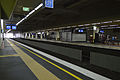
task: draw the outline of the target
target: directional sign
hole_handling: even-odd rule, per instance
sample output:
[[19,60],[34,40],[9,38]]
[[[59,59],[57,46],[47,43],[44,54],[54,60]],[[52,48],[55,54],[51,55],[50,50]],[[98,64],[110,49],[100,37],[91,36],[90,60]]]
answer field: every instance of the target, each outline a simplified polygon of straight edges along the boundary
[[6,29],[11,29],[11,26],[6,26]]
[[16,30],[16,26],[12,26],[12,29],[15,30]]
[[81,29],[79,30],[77,31],[79,32],[83,32],[85,31]]
[[45,0],[45,2],[44,6],[48,8],[54,8],[54,0]]
[[26,7],[23,7],[23,11],[28,11],[26,12],[30,11],[30,8]]

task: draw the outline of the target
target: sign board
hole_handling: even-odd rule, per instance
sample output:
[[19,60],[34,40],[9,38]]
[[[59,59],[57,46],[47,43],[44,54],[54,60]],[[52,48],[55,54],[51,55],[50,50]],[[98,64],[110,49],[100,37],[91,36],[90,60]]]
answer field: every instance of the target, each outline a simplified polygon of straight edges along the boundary
[[16,26],[12,26],[12,29],[15,30],[16,30]]
[[7,24],[6,29],[11,29],[11,26],[8,26]]
[[44,7],[49,8],[54,8],[54,0],[43,0],[44,2]]
[[6,29],[11,29],[16,30],[16,25],[14,24],[6,24]]
[[31,9],[27,7],[23,7],[23,11],[29,12],[30,10]]
[[78,32],[85,32],[83,31],[85,30],[82,29],[78,30]]
[[104,33],[104,31],[102,30],[100,30],[100,33]]

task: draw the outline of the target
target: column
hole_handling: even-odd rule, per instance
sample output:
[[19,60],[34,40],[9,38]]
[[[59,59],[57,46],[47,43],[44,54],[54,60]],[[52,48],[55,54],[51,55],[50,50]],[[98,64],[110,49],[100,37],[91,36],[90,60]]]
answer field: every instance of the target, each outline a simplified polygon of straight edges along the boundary
[[41,39],[43,39],[43,33],[41,31]]
[[29,34],[29,37],[27,38],[31,38],[31,34],[30,36],[31,33],[27,33]]
[[38,38],[38,34],[36,32],[36,40]]
[[33,40],[34,36],[32,33],[32,38]]
[[56,33],[56,40],[59,40],[60,38],[60,34],[58,30]]
[[0,22],[1,23],[0,26],[0,48],[4,48],[4,28],[5,24],[3,19],[1,19]]
[[99,27],[95,26],[93,26],[93,43],[95,42],[96,36],[95,38],[96,35],[94,34],[99,32]]

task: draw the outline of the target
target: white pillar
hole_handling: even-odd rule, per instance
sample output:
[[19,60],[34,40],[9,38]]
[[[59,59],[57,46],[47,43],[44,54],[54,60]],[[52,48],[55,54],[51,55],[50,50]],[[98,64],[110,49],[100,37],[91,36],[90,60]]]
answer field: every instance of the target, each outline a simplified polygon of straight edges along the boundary
[[59,40],[60,36],[59,31],[57,31],[56,36],[56,40]]
[[1,25],[0,23],[0,48],[4,48],[4,26],[5,24],[2,18],[0,21]]
[[93,26],[93,42],[94,44],[95,37],[95,33],[98,33],[99,31],[99,27],[95,26]]
[[30,36],[31,33],[29,33],[29,38],[31,38],[31,34]]
[[32,38],[33,40],[34,36],[32,33]]
[[26,32],[25,34],[25,38],[29,37],[28,36]]
[[36,34],[36,40],[38,37],[37,32]]
[[43,33],[41,31],[41,39],[43,39]]

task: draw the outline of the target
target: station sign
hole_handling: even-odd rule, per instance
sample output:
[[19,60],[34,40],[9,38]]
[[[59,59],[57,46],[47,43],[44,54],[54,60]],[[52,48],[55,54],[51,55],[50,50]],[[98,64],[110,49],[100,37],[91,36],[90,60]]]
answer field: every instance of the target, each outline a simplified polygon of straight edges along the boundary
[[104,31],[102,30],[100,30],[100,33],[104,33]]
[[15,24],[6,24],[6,29],[10,29],[15,30],[17,29]]
[[23,11],[29,12],[30,10],[31,9],[27,7],[23,7]]
[[85,32],[83,31],[85,30],[82,29],[78,30],[78,32]]
[[47,8],[54,8],[54,0],[43,0],[44,5],[43,6]]
[[12,30],[16,30],[16,26],[12,26]]
[[10,25],[6,25],[6,29],[11,29],[11,26]]

